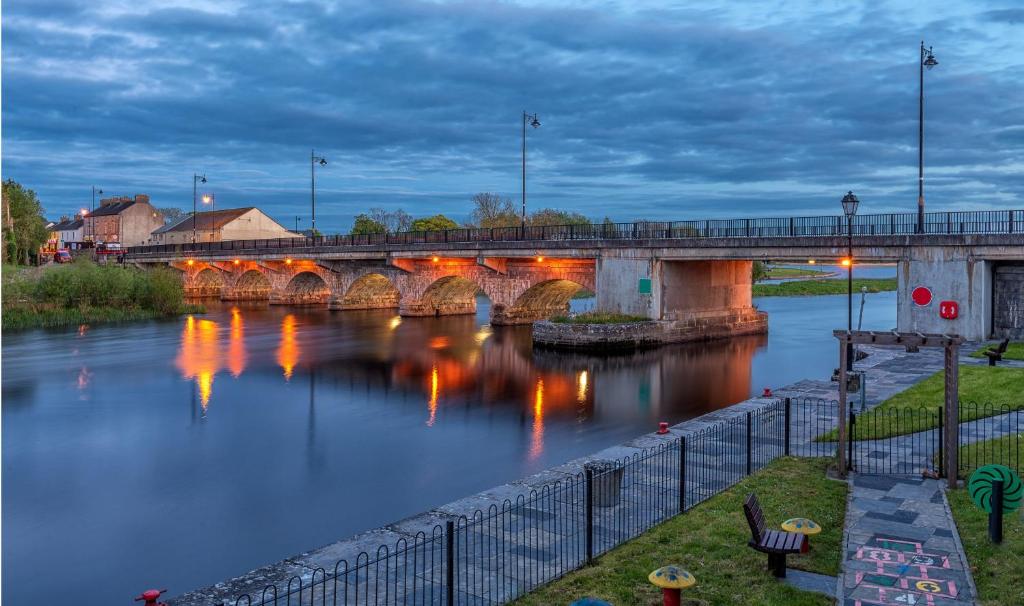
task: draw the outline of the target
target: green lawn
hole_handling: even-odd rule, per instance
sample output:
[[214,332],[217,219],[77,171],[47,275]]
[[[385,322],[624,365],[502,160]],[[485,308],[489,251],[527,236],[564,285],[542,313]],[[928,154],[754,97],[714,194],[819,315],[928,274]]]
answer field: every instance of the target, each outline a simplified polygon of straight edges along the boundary
[[822,524],[824,531],[812,539],[812,548],[807,555],[789,556],[788,567],[831,575],[839,574],[847,484],[825,478],[825,470],[831,459],[782,458],[725,492],[598,558],[592,566],[586,567],[521,598],[515,604],[545,606],[566,605],[583,596],[600,597],[618,606],[662,604],[660,591],[646,580],[650,572],[664,565],[676,564],[696,575],[697,586],[684,591],[684,599],[699,600],[699,604],[780,605],[793,606],[834,604],[834,600],[824,595],[800,591],[776,580],[767,569],[767,556],[746,547],[751,536],[742,511],[742,502],[750,491],[756,492],[771,527],[790,517],[806,516]]
[[[1011,341],[1008,345],[1006,352],[1002,355],[1004,360],[1024,360],[1024,341],[1013,342]],[[989,343],[983,346],[970,354],[971,357],[978,358],[985,358],[983,352],[998,345],[998,341]]]
[[814,269],[804,268],[782,267],[771,267],[768,271],[767,279],[813,278],[831,275],[832,272]]
[[[784,282],[776,284],[753,284],[753,296],[809,296],[846,294],[848,289],[847,280],[837,279],[835,280],[804,280]],[[862,287],[866,287],[868,293],[876,293],[886,291],[895,291],[897,287],[897,279],[880,278],[854,279],[853,284],[854,294],[860,293]]]
[[[907,434],[932,428],[937,426],[935,415],[944,405],[944,376],[941,370],[912,387],[891,397],[875,408],[857,416],[857,439],[875,439]],[[997,367],[960,365],[959,370],[959,400],[966,403],[990,404],[997,408],[1003,405],[1009,409],[1024,409],[1024,369]],[[985,416],[983,409],[965,403],[960,410],[960,422],[967,421]],[[819,441],[830,441],[836,439],[836,431],[820,436]]]
[[[1024,509],[1004,516],[1004,539],[1002,545],[993,545],[987,536],[988,516],[974,505],[966,490],[959,489],[946,493],[977,587],[979,603],[985,606],[998,606],[1024,603]],[[1011,440],[1022,440],[1019,434],[973,445],[967,448],[975,448],[977,457],[972,457],[972,464],[976,459],[978,465],[1011,460],[1017,451],[1011,452]],[[968,477],[973,469],[962,474]]]

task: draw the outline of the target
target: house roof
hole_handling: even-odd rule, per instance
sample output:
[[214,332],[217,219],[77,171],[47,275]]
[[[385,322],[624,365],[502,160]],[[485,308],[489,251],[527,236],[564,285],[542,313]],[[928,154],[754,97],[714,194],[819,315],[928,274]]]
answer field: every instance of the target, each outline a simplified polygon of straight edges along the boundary
[[[204,231],[217,230],[246,213],[256,208],[254,207],[237,208],[196,213],[194,225],[196,230]],[[153,233],[159,233],[191,231],[193,227],[193,215],[187,215],[176,222],[157,229]]]
[[63,231],[76,230],[84,226],[84,220],[79,218],[80,219],[70,219],[53,224],[49,229],[52,231]]
[[138,202],[135,200],[124,201],[106,204],[96,208],[91,214],[91,216],[107,216],[116,215],[133,206]]

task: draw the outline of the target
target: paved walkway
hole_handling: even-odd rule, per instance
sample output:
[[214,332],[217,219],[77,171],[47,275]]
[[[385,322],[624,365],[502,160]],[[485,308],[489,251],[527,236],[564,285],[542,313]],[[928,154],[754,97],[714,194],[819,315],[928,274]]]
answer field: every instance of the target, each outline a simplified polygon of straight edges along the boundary
[[846,519],[842,586],[844,606],[907,605],[947,606],[974,603],[975,587],[940,481],[917,478],[853,474],[851,481],[851,492]]

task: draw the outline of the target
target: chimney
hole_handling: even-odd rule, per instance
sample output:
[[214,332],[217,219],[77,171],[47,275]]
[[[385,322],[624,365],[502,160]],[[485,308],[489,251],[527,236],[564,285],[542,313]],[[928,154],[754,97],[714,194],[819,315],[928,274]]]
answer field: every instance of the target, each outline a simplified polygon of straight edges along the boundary
[[61,215],[59,222],[63,223],[64,222],[68,221],[68,216],[66,215]]
[[136,203],[149,203],[150,199],[149,195],[145,194],[136,194],[134,199]]

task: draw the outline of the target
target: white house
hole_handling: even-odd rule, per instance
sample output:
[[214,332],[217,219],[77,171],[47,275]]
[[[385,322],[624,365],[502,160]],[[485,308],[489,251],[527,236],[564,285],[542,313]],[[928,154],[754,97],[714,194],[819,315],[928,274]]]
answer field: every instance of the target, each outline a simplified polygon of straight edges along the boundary
[[194,233],[196,242],[212,242],[249,239],[298,238],[302,236],[288,230],[255,207],[247,207],[203,212],[186,216],[176,222],[157,229],[152,232],[149,244],[169,244],[192,243]]

